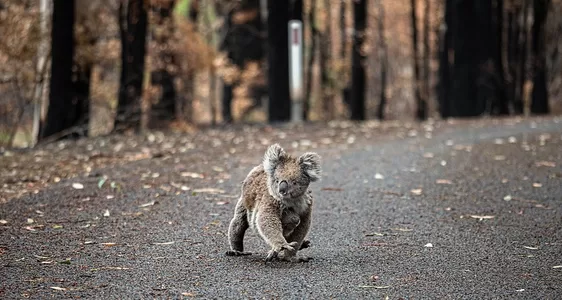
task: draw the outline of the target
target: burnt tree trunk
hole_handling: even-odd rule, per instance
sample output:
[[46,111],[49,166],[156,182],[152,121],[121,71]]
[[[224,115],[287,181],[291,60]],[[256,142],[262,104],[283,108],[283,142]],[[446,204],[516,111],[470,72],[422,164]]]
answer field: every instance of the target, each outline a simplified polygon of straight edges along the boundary
[[[264,54],[262,34],[262,21],[259,0],[242,0],[235,7],[228,12],[224,28],[225,34],[224,40],[220,48],[227,53],[229,60],[241,70],[244,70],[246,63],[253,61],[259,62],[263,58]],[[222,110],[223,122],[229,123],[233,121],[231,105],[232,107],[233,91],[239,82],[228,82],[225,81],[223,85]],[[288,96],[288,77],[287,79],[287,94]],[[257,103],[260,99],[254,99]],[[288,64],[288,57],[286,61]]]
[[156,85],[161,87],[161,97],[158,102],[152,105],[151,112],[152,116],[160,120],[173,120],[182,115],[180,111],[176,110],[176,106],[184,106],[182,105],[177,105],[178,100],[183,96],[177,93],[175,83],[177,73],[169,71],[168,65],[174,65],[176,64],[173,52],[169,45],[170,41],[173,37],[175,30],[173,16],[174,0],[160,2],[153,6],[152,13],[154,13],[155,19],[154,30],[152,30],[151,35],[158,46],[160,50],[157,59],[157,68],[151,72],[151,84]]
[[79,131],[74,133],[75,135],[84,136],[88,136],[89,120],[91,84],[91,80],[93,68],[93,63],[89,62],[80,65],[74,62],[73,83],[75,95],[73,97],[73,103],[76,103],[80,106],[79,111],[80,117],[76,118],[76,120],[79,124]]
[[501,59],[502,41],[502,32],[503,0],[477,2],[474,6],[474,11],[478,17],[476,25],[481,34],[481,41],[478,45],[474,54],[478,59],[479,65],[477,71],[477,76],[476,89],[477,87],[476,109],[481,113],[486,113],[492,115],[502,115],[508,113],[506,101],[503,69]]
[[323,32],[320,34],[319,38],[320,50],[319,57],[320,77],[321,85],[322,103],[324,119],[329,120],[333,119],[335,114],[333,91],[334,87],[330,78],[330,69],[329,67],[332,60],[331,53],[332,46],[331,37],[332,30],[331,23],[332,14],[331,11],[331,0],[324,0],[324,8],[326,12],[326,25]]
[[492,22],[493,6],[489,0],[456,0],[455,5],[455,23],[453,36],[454,40],[454,65],[453,84],[451,96],[453,100],[451,108],[451,116],[464,117],[478,116],[485,112],[487,107],[496,106],[498,102],[498,91],[501,91],[501,87],[498,83],[498,63],[495,58],[496,37]]
[[[339,56],[342,61],[346,61],[346,47],[347,49],[346,43],[347,39],[346,28],[346,0],[340,0],[339,18],[340,40],[341,44]],[[341,92],[342,96],[342,100],[348,107],[350,104],[350,88],[346,82]]]
[[460,117],[474,116],[479,115],[482,111],[478,110],[475,104],[477,98],[476,85],[478,72],[475,66],[478,66],[480,62],[477,55],[478,48],[477,44],[481,42],[475,29],[476,25],[474,8],[474,4],[472,0],[462,0],[458,1],[454,1],[455,5],[454,15],[453,17],[455,21],[453,36],[454,42],[454,68],[451,99],[455,99],[451,103],[451,116]]
[[114,130],[119,131],[126,129],[140,130],[141,112],[141,99],[144,73],[146,48],[146,39],[148,22],[147,13],[147,7],[148,3],[144,0],[129,0],[126,2],[121,0],[119,8],[119,21],[122,51],[121,56],[122,69],[121,73],[117,112]]
[[377,109],[377,118],[383,121],[387,99],[386,95],[387,83],[387,73],[388,57],[384,26],[385,14],[383,0],[378,0],[378,9],[379,15],[378,19],[379,41],[379,57],[381,65],[380,68],[380,84],[379,103]]
[[439,42],[439,72],[438,95],[439,111],[442,118],[447,118],[451,115],[450,102],[452,67],[452,63],[450,60],[450,54],[453,50],[453,39],[452,35],[453,31],[453,0],[445,0],[444,16],[440,27]]
[[548,95],[546,73],[546,39],[545,26],[550,0],[534,0],[533,5],[534,21],[532,29],[532,45],[533,67],[533,86],[531,104],[531,113],[536,114],[548,114],[549,112]]
[[[193,111],[195,99],[195,70],[190,66],[187,67],[189,68],[181,81],[183,81],[183,95],[179,95],[176,98],[176,115],[181,117],[186,121],[194,123],[194,113]],[[200,6],[199,5],[199,0],[191,0],[188,13],[188,17],[195,33],[198,29],[197,23],[199,15]],[[212,121],[215,125],[215,113],[212,113]],[[214,102],[212,106],[214,109]]]
[[350,103],[350,115],[352,120],[365,120],[365,92],[366,88],[365,83],[365,54],[363,50],[363,46],[365,38],[365,32],[367,20],[367,0],[358,0],[353,2],[354,26],[353,46],[352,55],[352,79]]
[[508,65],[507,69],[509,73],[506,77],[507,85],[507,93],[508,101],[512,107],[513,114],[523,114],[523,86],[525,81],[528,33],[528,27],[527,23],[528,13],[528,0],[522,0],[518,2],[513,2],[507,14],[507,22],[508,26],[507,31],[507,61]]
[[506,82],[506,92],[508,100],[508,104],[512,112],[515,113],[515,72],[514,67],[516,59],[517,45],[518,28],[517,23],[517,11],[515,5],[509,5],[506,10],[506,29],[506,46],[505,44],[506,52],[505,56],[506,58],[506,72],[505,76]]
[[51,41],[51,54],[52,56],[49,95],[49,104],[46,119],[39,136],[38,141],[50,137],[56,140],[64,137],[75,136],[77,132],[87,130],[88,98],[77,97],[76,85],[73,80],[74,34],[75,8],[75,1],[63,0],[54,0],[53,7]]
[[[308,16],[308,20],[311,32],[311,36],[310,53],[308,59],[306,73],[306,84],[304,102],[303,108],[304,120],[306,120],[306,117],[310,108],[311,99],[312,91],[313,71],[314,61],[316,57],[316,49],[317,41],[319,38],[319,32],[316,21],[316,6],[317,0],[310,0],[310,10]],[[322,49],[319,50],[322,51]]]
[[492,17],[492,42],[494,42],[492,45],[492,57],[495,67],[497,87],[496,94],[497,102],[495,106],[492,110],[493,114],[504,115],[509,115],[509,104],[507,90],[505,68],[504,64],[505,60],[504,43],[505,43],[504,30],[504,0],[496,0],[492,2],[493,6]]
[[[423,97],[426,104],[426,111],[427,109],[427,103],[429,103],[430,96],[431,92],[430,86],[431,82],[430,61],[430,52],[431,50],[429,41],[430,39],[430,0],[424,0],[423,26],[422,30],[423,32],[423,57],[422,70],[423,70],[421,83],[423,83]],[[427,118],[427,111],[426,116]]]
[[528,21],[529,7],[530,5],[529,0],[522,0],[523,5],[518,17],[519,27],[517,39],[518,54],[517,59],[514,85],[515,92],[514,109],[517,114],[522,114],[524,111],[524,87],[527,76],[527,62],[529,38],[529,26]]
[[[225,36],[222,45],[220,45],[220,49],[227,52],[228,58],[236,64],[236,59],[235,57],[236,53],[234,48],[236,44],[236,40],[233,35],[233,31],[232,16],[234,12],[232,9],[228,13],[225,19],[223,31],[225,32]],[[222,121],[225,123],[231,123],[233,120],[231,107],[232,103],[233,95],[233,90],[234,82],[228,82],[223,79],[222,96],[221,100],[222,112]]]
[[416,102],[416,118],[419,120],[425,120],[427,117],[427,104],[426,100],[424,96],[421,92],[421,79],[419,59],[418,50],[418,41],[417,18],[417,0],[411,0],[411,19],[412,41],[412,53],[414,73],[413,82],[415,102]]
[[268,72],[269,101],[268,110],[268,117],[270,122],[286,121],[290,120],[291,114],[291,107],[289,91],[289,71],[288,48],[288,29],[287,25],[290,17],[290,1],[268,0],[268,22],[267,26],[268,34],[267,43],[268,61],[269,65]]

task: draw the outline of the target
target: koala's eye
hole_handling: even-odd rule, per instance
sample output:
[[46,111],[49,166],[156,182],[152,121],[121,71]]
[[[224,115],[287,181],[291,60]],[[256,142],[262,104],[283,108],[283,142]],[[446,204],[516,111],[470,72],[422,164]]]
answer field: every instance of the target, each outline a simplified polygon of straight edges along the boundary
[[296,185],[296,180],[292,180],[291,183],[294,185]]

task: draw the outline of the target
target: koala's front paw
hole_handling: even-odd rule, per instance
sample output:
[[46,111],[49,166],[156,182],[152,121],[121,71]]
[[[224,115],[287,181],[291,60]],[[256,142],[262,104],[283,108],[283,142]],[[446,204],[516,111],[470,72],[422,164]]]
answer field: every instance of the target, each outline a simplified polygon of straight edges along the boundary
[[[298,244],[297,242],[291,242],[276,248],[272,249],[269,251],[265,261],[268,262],[272,261],[273,259],[278,258],[280,252],[283,251],[283,252],[296,253],[295,247],[296,248]],[[286,257],[286,254],[282,255]]]
[[244,256],[251,255],[251,252],[247,252],[234,250],[229,250],[224,254],[227,256]]

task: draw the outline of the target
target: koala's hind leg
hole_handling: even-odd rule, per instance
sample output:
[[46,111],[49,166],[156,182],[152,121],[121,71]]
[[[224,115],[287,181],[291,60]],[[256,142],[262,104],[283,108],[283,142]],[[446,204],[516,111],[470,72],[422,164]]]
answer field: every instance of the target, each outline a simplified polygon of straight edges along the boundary
[[[310,227],[311,221],[311,216],[309,211],[305,216],[301,217],[300,223],[287,238],[288,243],[294,243],[297,245],[295,249],[301,250],[310,246],[310,241],[304,239],[308,233]],[[293,252],[286,250],[281,257],[282,259],[290,261],[302,262],[309,261],[310,258],[302,256],[297,256],[295,250]]]
[[247,218],[247,212],[246,208],[242,205],[243,199],[241,198],[238,202],[235,208],[234,216],[231,221],[228,232],[229,241],[231,250],[227,251],[226,254],[228,256],[235,256],[250,255],[250,252],[244,252],[243,241],[245,233],[249,226]]
[[282,215],[282,219],[281,219],[283,231],[283,235],[287,240],[287,237],[291,235],[294,230],[300,223],[300,217],[295,213],[291,211],[284,211]]
[[[299,225],[301,221],[301,217],[295,213],[288,212],[284,212],[282,217],[283,235],[288,241],[294,231]],[[311,242],[308,240],[303,240],[300,246],[299,250],[305,249],[311,247]]]

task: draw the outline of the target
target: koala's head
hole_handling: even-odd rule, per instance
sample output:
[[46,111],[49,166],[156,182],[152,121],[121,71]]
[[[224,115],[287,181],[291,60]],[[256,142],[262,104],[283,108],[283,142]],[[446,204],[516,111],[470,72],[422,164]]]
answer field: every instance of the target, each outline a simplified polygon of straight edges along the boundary
[[320,158],[318,154],[310,152],[304,154],[297,158],[291,156],[286,153],[280,145],[274,144],[269,147],[264,155],[263,162],[264,169],[268,177],[268,186],[270,194],[277,199],[290,199],[299,197],[305,193],[310,183],[319,180],[321,175]]

